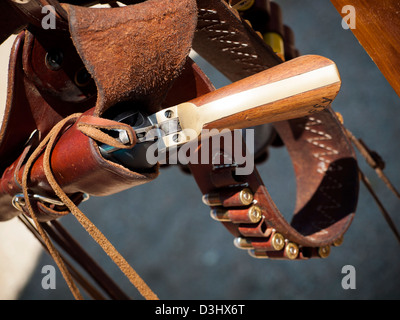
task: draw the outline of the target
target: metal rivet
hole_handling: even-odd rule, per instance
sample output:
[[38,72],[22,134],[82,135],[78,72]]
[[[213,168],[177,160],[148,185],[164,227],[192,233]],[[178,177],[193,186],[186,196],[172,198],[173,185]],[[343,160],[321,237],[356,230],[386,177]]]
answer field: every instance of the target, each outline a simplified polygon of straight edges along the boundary
[[47,67],[51,70],[56,71],[60,69],[63,61],[63,54],[61,51],[57,50],[54,50],[47,52],[45,58],[45,63]]
[[178,134],[174,134],[172,138],[173,141],[175,142],[179,142],[180,140],[180,135]]
[[88,71],[87,71],[85,67],[83,67],[77,71],[74,78],[75,84],[81,87],[87,86],[90,82],[92,78]]
[[166,110],[164,113],[165,117],[168,118],[172,118],[173,114],[173,111],[171,110]]

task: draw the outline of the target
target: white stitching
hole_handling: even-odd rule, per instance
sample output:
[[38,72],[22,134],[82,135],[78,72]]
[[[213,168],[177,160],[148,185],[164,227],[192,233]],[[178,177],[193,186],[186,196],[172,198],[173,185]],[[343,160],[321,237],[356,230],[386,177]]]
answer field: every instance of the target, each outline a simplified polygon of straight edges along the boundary
[[[235,31],[224,30],[216,27],[221,26],[225,27],[227,21],[221,21],[218,16],[216,10],[204,9],[199,8],[199,13],[198,20],[202,22],[211,23],[207,25],[201,27],[197,30],[208,32],[212,34],[209,37],[211,41],[218,41],[223,44],[228,45],[221,49],[221,50],[237,56],[234,61],[242,64],[247,66],[247,71],[252,72],[250,73],[259,72],[266,69],[265,67],[255,61],[258,57],[258,55],[249,53],[243,51],[244,48],[249,48],[249,44],[247,43],[237,41],[231,38],[237,34]],[[218,34],[217,36],[212,36],[213,33]]]
[[305,140],[312,145],[327,151],[321,152],[322,151],[313,152],[313,157],[317,158],[321,162],[317,170],[320,173],[324,173],[328,170],[331,160],[327,157],[339,154],[338,150],[333,148],[326,145],[320,141],[328,141],[332,140],[332,136],[327,133],[323,131],[312,128],[314,126],[321,125],[322,121],[313,117],[308,117],[308,122],[304,125],[304,129],[314,135],[314,136]]
[[322,174],[326,174],[324,178],[330,180],[324,183],[318,190],[323,195],[326,200],[316,207],[317,211],[326,218],[328,223],[336,222],[328,212],[328,210],[333,210],[341,208],[341,203],[332,196],[332,191],[343,188],[343,185],[334,177],[334,173],[342,170],[343,167],[333,162],[328,157],[339,154],[338,150],[328,146],[323,142],[332,140],[332,136],[325,132],[311,127],[322,125],[322,121],[313,117],[308,117],[308,120],[304,126],[304,129],[314,135],[313,137],[306,139],[307,142],[326,151],[317,151],[313,153],[313,157],[317,158],[320,162],[317,171]]

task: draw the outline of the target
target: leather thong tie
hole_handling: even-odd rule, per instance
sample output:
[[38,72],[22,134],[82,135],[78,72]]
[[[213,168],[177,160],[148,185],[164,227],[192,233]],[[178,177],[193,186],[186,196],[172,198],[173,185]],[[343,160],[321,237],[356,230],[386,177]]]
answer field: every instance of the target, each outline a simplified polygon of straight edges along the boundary
[[[114,123],[104,123],[101,117],[112,109],[123,108],[126,102],[150,113],[157,111],[168,101],[176,100],[167,95],[181,74],[191,47],[222,71],[230,80],[235,81],[283,62],[225,0],[202,0],[194,1],[170,0],[162,1],[150,0],[123,8],[95,9],[66,5],[59,7],[59,17],[67,26],[53,32],[44,32],[31,21],[28,29],[17,38],[11,58],[10,84],[5,117],[0,135],[0,157],[5,160],[1,165],[0,214],[3,221],[11,218],[19,213],[10,214],[11,199],[22,192],[27,201],[26,206],[38,222],[56,219],[71,211],[99,242],[107,243],[104,248],[112,256],[115,251],[91,224],[87,222],[76,207],[77,202],[68,200],[84,193],[106,196],[154,179],[159,171],[135,172],[103,158],[99,152],[96,140],[101,141],[100,135],[89,133]],[[322,112],[303,118],[273,124],[288,150],[295,168],[298,191],[295,212],[292,222],[287,222],[272,200],[257,170],[245,176],[236,176],[234,170],[238,165],[228,150],[221,149],[205,163],[188,165],[213,214],[235,237],[237,246],[249,250],[253,256],[289,259],[304,259],[312,257],[325,257],[330,245],[338,243],[353,219],[358,193],[358,172],[354,152],[334,112],[329,108]],[[54,43],[60,44],[66,58],[62,68],[48,68],[45,57]],[[193,94],[198,95],[215,89],[198,67],[191,66],[201,90]],[[28,190],[36,194],[59,198],[66,207],[60,208],[32,199]],[[92,77],[85,86],[76,84],[75,77],[80,70],[87,70]],[[117,253],[120,268],[135,278],[135,274]],[[212,160],[219,157],[233,160],[227,165],[215,165]],[[69,83],[68,87],[58,86],[55,80],[61,77]],[[36,141],[28,138],[36,129],[39,134]],[[76,159],[80,159],[81,166],[71,169],[69,163],[77,163]],[[145,288],[144,295],[149,298],[157,298]],[[18,114],[27,114],[22,127]],[[72,142],[73,146],[67,149],[62,146]],[[32,144],[32,150],[27,149],[26,141]],[[43,5],[45,1],[32,1]]]
[[[68,15],[69,33],[63,27],[53,31],[45,31],[32,24],[17,37],[11,57],[9,94],[0,139],[0,154],[4,161],[1,165],[4,172],[1,182],[1,218],[6,221],[19,213],[10,209],[11,198],[20,200],[13,204],[33,218],[40,234],[58,265],[75,297],[82,298],[62,259],[41,226],[40,221],[53,220],[71,212],[88,232],[99,244],[146,299],[158,299],[105,237],[83,214],[76,206],[82,199],[74,201],[75,195],[84,193],[103,195],[115,193],[155,178],[158,173],[157,167],[149,172],[137,173],[102,158],[95,143],[101,142],[113,145],[112,137],[104,134],[104,130],[127,130],[130,142],[126,147],[131,148],[135,143],[134,132],[121,123],[101,118],[102,114],[110,108],[117,109],[127,101],[137,109],[158,110],[174,81],[179,75],[187,60],[197,21],[195,1],[168,0],[162,3],[151,0],[146,2],[120,8],[95,9],[66,5],[62,8]],[[55,148],[56,143],[62,145],[62,139],[72,142],[76,152],[68,148]],[[87,70],[91,76],[87,82],[76,81],[82,70]],[[25,124],[21,126],[19,114],[26,114]],[[56,43],[62,50],[55,53],[50,51]],[[78,163],[82,163],[77,171],[70,167]],[[69,173],[62,178],[61,166]],[[60,199],[61,205],[56,205],[54,199]],[[32,3],[42,6],[43,2],[33,1]],[[101,179],[104,183],[92,183]],[[109,72],[118,68],[119,72]],[[47,187],[43,188],[43,181]]]

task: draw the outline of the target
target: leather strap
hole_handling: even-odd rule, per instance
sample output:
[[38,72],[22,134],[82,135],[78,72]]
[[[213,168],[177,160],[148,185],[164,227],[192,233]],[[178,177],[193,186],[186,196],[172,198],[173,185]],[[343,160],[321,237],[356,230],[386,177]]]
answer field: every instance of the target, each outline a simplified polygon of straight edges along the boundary
[[[22,111],[30,111],[33,115],[28,121],[27,130],[36,128],[41,134],[39,146],[32,153],[24,152],[17,161],[20,165],[16,167],[12,165],[5,171],[1,181],[2,189],[1,197],[5,198],[22,188],[25,203],[20,205],[34,220],[36,227],[61,271],[76,299],[82,298],[64,262],[39,222],[60,217],[64,212],[47,213],[48,209],[41,201],[31,201],[31,191],[54,193],[69,212],[73,214],[86,230],[99,244],[146,299],[157,299],[157,297],[98,229],[83,214],[77,207],[76,203],[68,194],[68,184],[61,187],[58,181],[62,175],[60,170],[56,170],[57,180],[53,173],[52,163],[76,163],[79,158],[82,165],[82,150],[86,153],[95,165],[94,173],[98,175],[103,167],[103,173],[110,173],[116,177],[116,183],[111,183],[108,179],[105,184],[95,187],[101,194],[114,193],[130,185],[148,181],[149,176],[155,177],[154,172],[144,175],[145,179],[138,179],[139,175],[114,163],[108,162],[103,159],[96,148],[96,141],[117,146],[112,139],[104,134],[105,129],[123,129],[128,132],[130,144],[124,147],[132,148],[135,142],[135,134],[125,125],[98,117],[104,112],[127,100],[137,102],[143,109],[159,108],[174,80],[179,74],[187,59],[196,23],[195,2],[188,0],[184,2],[170,0],[167,7],[156,1],[150,1],[130,7],[101,10],[66,6],[72,37],[86,67],[92,75],[97,88],[97,102],[95,106],[84,95],[83,111],[88,110],[85,114],[68,114],[77,106],[70,102],[71,92],[63,95],[63,87],[46,86],[47,79],[43,77],[43,71],[49,71],[41,67],[33,53],[38,52],[49,70],[55,72],[63,69],[59,54],[47,59],[49,50],[41,51],[44,42],[39,41],[38,50],[32,50],[32,44],[37,40],[49,37],[31,25],[31,31],[21,35],[19,41],[25,38],[24,51],[21,56],[20,45],[14,52],[15,70],[19,77],[12,73],[11,92],[18,91],[29,85],[33,94],[24,97],[29,103],[20,106]],[[0,151],[13,150],[16,155],[20,150],[25,133],[19,134],[19,139],[14,139],[14,146],[5,137],[13,137],[13,128],[9,125],[14,119],[21,126],[17,119],[18,101],[13,100],[8,98],[7,113],[0,137]],[[62,154],[72,150],[61,148],[61,161],[53,160],[57,152],[54,147],[60,136],[66,130],[71,134],[79,136],[85,147],[79,149],[73,162],[66,161]],[[54,118],[44,112],[47,106],[50,112],[54,106],[59,107],[63,102],[70,106]],[[114,69],[116,64],[123,73],[120,78],[111,78],[108,69]],[[110,43],[106,54],[98,53],[97,43]],[[68,139],[68,135],[63,134],[70,147],[72,141],[75,146],[82,147],[76,139]],[[69,35],[57,30],[48,34],[54,37]],[[66,178],[74,181],[74,170],[68,169]],[[94,185],[92,176],[85,184],[89,189]],[[127,45],[132,47],[132,51],[127,50],[121,52],[120,48]],[[72,183],[71,189],[81,191],[80,187]],[[92,27],[96,36],[87,37]],[[41,184],[46,181],[49,185],[48,191]],[[87,166],[80,166],[87,173],[91,173]],[[67,86],[74,91],[79,84],[75,82],[75,86]],[[164,41],[164,34],[170,35],[169,41]],[[34,172],[39,172],[38,177],[35,184]],[[71,121],[76,122],[71,130],[67,129],[71,126]],[[24,69],[16,63],[25,63]],[[147,75],[142,72],[149,67]],[[70,79],[67,68],[64,72]],[[81,171],[77,174],[81,180]],[[48,95],[51,99],[47,105]],[[21,179],[19,171],[23,171]],[[41,103],[46,101],[44,108]]]
[[26,24],[26,22],[18,13],[8,1],[1,1],[0,4],[0,44],[4,42],[11,34],[18,33],[23,29]]
[[[57,122],[72,113],[85,111],[95,100],[95,86],[92,80],[84,87],[78,87],[74,80],[75,75],[83,68],[83,64],[75,50],[68,35],[62,32],[47,32],[41,33],[39,29],[34,28],[30,31],[22,32],[16,39],[11,54],[7,101],[5,112],[0,134],[0,153],[2,160],[1,167],[2,173],[0,197],[4,205],[1,209],[1,219],[5,219],[6,214],[9,218],[19,213],[11,205],[11,198],[21,191],[17,168],[13,162],[18,163],[23,157],[23,151],[32,133],[36,132],[39,140],[45,136]],[[52,48],[57,48],[57,52],[62,52],[64,57],[62,61],[63,68],[54,70],[47,66],[48,55]],[[41,207],[49,216],[54,218],[69,213],[60,211],[56,212],[47,207]],[[32,32],[37,33],[36,37]]]
[[[10,85],[5,115],[0,134],[0,155],[3,159],[2,164],[3,177],[0,198],[5,198],[2,219],[12,210],[6,199],[21,191],[13,181],[16,168],[12,164],[19,156],[31,133],[37,129],[43,138],[56,123],[70,114],[91,110],[87,115],[95,116],[98,124],[101,115],[111,107],[119,108],[124,106],[124,101],[129,100],[138,109],[159,109],[174,81],[181,72],[187,59],[196,25],[196,7],[194,2],[190,0],[183,1],[171,0],[166,4],[155,1],[149,1],[121,8],[98,9],[70,6],[64,6],[70,15],[69,21],[73,43],[71,42],[70,35],[62,30],[42,30],[30,25],[30,30],[23,33],[17,38],[11,58],[9,81]],[[158,174],[157,167],[151,172],[137,173],[102,158],[97,148],[95,141],[82,134],[75,126],[61,141],[74,141],[75,152],[58,144],[52,156],[60,160],[53,160],[58,171],[66,180],[61,182],[65,191],[71,196],[77,192],[98,195],[111,194],[155,178]],[[53,191],[43,179],[43,171],[40,160],[33,168],[31,188],[40,194]],[[69,169],[69,163],[73,163],[85,157],[87,161],[78,171]],[[92,75],[84,86],[76,78],[87,69]],[[98,43],[108,43],[108,50],[98,51]],[[65,212],[48,212],[48,218],[53,218]],[[93,184],[92,179],[105,182],[102,184]],[[116,68],[123,73],[108,73]],[[126,46],[132,49],[123,51],[119,49]],[[163,39],[165,34],[169,34],[168,40]],[[83,119],[76,124],[82,127]],[[44,182],[43,187],[35,188]],[[26,115],[21,120],[20,114]],[[188,19],[180,19],[183,15]],[[81,150],[87,151],[85,156]],[[78,185],[76,179],[81,181]]]
[[[43,10],[44,7],[50,5],[55,9],[55,16],[56,20],[55,29],[68,31],[68,14],[58,0],[30,0],[26,1],[10,0],[4,0],[0,2],[0,44],[12,34],[18,34],[23,29],[30,25],[41,27],[43,18],[50,12],[47,10]],[[81,6],[91,6],[98,3],[105,3],[108,1],[82,0],[77,1],[62,1],[62,3],[67,3],[78,4]],[[122,0],[118,2],[128,5],[142,2],[145,0]],[[115,2],[113,6],[115,7]]]
[[46,177],[53,189],[55,193],[85,229],[110,257],[127,277],[133,285],[137,288],[144,298],[153,300],[158,298],[116,249],[101,232],[78,208],[75,204],[65,193],[59,185],[53,174],[50,162],[52,150],[57,140],[58,136],[65,126],[72,120],[76,120],[81,115],[77,114],[73,114],[63,120],[55,126],[48,135],[35,150],[27,161],[22,178],[22,187],[26,203],[25,207],[30,215],[33,219],[38,230],[51,254],[61,271],[69,287],[75,298],[81,300],[83,298],[75,284],[64,262],[52,243],[48,235],[44,231],[37,218],[37,210],[30,200],[29,189],[29,176],[31,168],[39,155],[44,150],[44,161],[43,165]]
[[[150,0],[145,2],[120,8],[95,9],[68,5],[64,6],[69,15],[69,20],[71,36],[78,51],[88,70],[93,77],[98,87],[98,99],[96,104],[95,115],[100,116],[110,107],[128,100],[138,103],[135,107],[151,113],[159,110],[160,106],[172,84],[172,80],[177,78],[189,54],[197,20],[195,2],[191,0],[170,0],[162,1]],[[120,71],[110,73],[111,69]],[[124,46],[130,50],[121,50]],[[103,47],[99,52],[98,47]]]
[[198,22],[197,29],[193,43],[193,49],[197,52],[205,59],[232,81],[236,81],[269,68],[281,62],[271,49],[254,31],[248,23],[241,19],[237,11],[231,8],[225,1],[211,0],[198,0]]
[[[358,193],[358,177],[357,164],[354,152],[340,124],[332,110],[328,110],[309,117],[274,124],[291,157],[295,170],[298,193],[295,212],[291,224],[286,221],[274,203],[256,170],[248,176],[236,176],[232,173],[236,165],[233,161],[231,166],[191,165],[190,168],[203,194],[208,197],[223,197],[230,190],[236,190],[235,198],[245,186],[253,195],[254,199],[250,206],[234,202],[237,210],[249,209],[254,203],[262,210],[262,218],[255,223],[237,223],[230,221],[223,223],[234,236],[244,240],[245,248],[253,250],[252,254],[258,257],[283,258],[307,258],[326,255],[322,252],[329,246],[339,241],[349,226],[354,216]],[[237,12],[222,1],[198,0],[199,25],[194,42],[194,49],[220,70],[225,76],[234,81],[276,64],[281,61],[240,16]],[[283,234],[286,245],[285,249],[275,250],[270,243],[275,233]],[[226,206],[207,201],[212,210],[229,210]],[[225,154],[221,151],[222,155],[229,158],[233,154]],[[297,251],[296,255],[290,255],[290,251]]]
[[[19,24],[18,28],[20,29],[25,26],[29,24],[38,27],[42,27],[42,20],[45,15],[49,11],[43,11],[44,6],[52,6],[55,10],[54,12],[56,20],[56,29],[67,31],[68,27],[67,21],[65,19],[66,15],[64,10],[60,5],[59,1],[55,0],[37,0],[21,1],[21,2],[10,0],[5,0],[9,5],[9,9],[1,14],[7,19],[7,15],[11,12],[15,12],[19,17],[17,24]],[[14,33],[14,30],[10,31]]]
[[[111,257],[146,298],[156,298],[122,257],[100,232],[80,211],[67,193],[77,185],[65,183],[62,187],[54,175],[51,154],[56,155],[55,143],[71,119],[81,119],[68,132],[74,134],[82,129],[93,138],[109,142],[93,124],[97,118],[121,102],[136,101],[139,107],[153,112],[159,109],[169,90],[185,64],[192,40],[197,51],[234,81],[280,63],[280,59],[238,14],[223,1],[211,0],[198,0],[198,30],[193,40],[196,18],[194,1],[169,0],[162,2],[151,0],[146,2],[124,8],[102,9],[91,9],[67,5],[62,8],[67,12],[72,39],[79,55],[94,81],[98,100],[94,101],[94,95],[85,96],[80,106],[85,115],[71,115],[77,108],[65,110],[55,118],[38,116],[38,111],[52,111],[52,106],[63,104],[71,106],[71,101],[64,100],[72,94],[63,94],[62,88],[46,88],[44,79],[39,77],[44,73],[33,54],[46,47],[46,38],[32,25],[26,35],[23,55],[18,47],[13,59],[16,72],[12,74],[12,89],[30,87],[34,93],[24,95],[20,100],[10,94],[6,124],[0,136],[0,152],[9,156],[5,165],[9,165],[21,152],[28,133],[21,134],[10,146],[3,137],[11,137],[12,114],[23,101],[36,106],[46,101],[45,97],[56,97],[61,103],[49,103],[49,108],[36,107],[29,110],[31,114],[27,121],[31,130],[39,127],[42,134],[41,145],[29,156],[21,178],[26,207],[40,230],[37,202],[31,203],[29,191],[35,187],[34,168],[40,153],[45,148],[41,163],[50,188]],[[201,190],[208,200],[217,198],[217,202],[209,201],[212,209],[227,209],[229,221],[223,223],[233,234],[245,240],[246,245],[255,250],[253,255],[280,258],[307,258],[324,254],[319,250],[313,250],[336,242],[348,228],[353,217],[357,195],[358,179],[354,154],[333,112],[329,110],[311,117],[275,124],[281,138],[291,154],[295,167],[299,192],[295,214],[291,225],[282,217],[256,171],[242,178],[232,173],[237,164],[227,165],[191,165],[191,169]],[[81,297],[51,243],[46,241],[76,297]],[[278,233],[284,236],[285,249],[278,250],[272,241]],[[93,159],[99,158],[92,140],[86,147]],[[101,162],[108,169],[119,174],[122,170],[118,165]],[[223,149],[211,158],[234,158]],[[109,74],[108,69],[117,69],[122,72]],[[99,53],[97,46],[105,44],[104,50]],[[126,46],[133,49],[121,52],[120,48]],[[86,188],[93,179],[92,175],[86,182]],[[99,193],[110,194],[104,187]],[[53,36],[67,33],[59,30]],[[39,45],[32,50],[37,38]],[[119,192],[118,186],[111,191]]]

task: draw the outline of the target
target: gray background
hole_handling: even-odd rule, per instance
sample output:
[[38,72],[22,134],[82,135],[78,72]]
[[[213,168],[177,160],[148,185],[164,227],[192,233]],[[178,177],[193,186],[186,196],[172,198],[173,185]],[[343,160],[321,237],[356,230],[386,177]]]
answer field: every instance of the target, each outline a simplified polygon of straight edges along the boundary
[[[221,225],[210,218],[208,209],[201,201],[201,194],[192,177],[183,173],[176,166],[163,170],[157,181],[105,198],[94,198],[81,206],[82,210],[104,233],[144,279],[156,294],[163,299],[398,299],[400,295],[400,247],[365,187],[361,187],[356,217],[345,237],[344,245],[333,249],[329,258],[304,261],[278,261],[253,259],[244,251],[236,249],[232,243],[233,238]],[[342,89],[333,105],[334,110],[341,112],[347,126],[356,136],[360,137],[373,149],[377,150],[386,161],[386,172],[396,186],[400,186],[399,160],[400,132],[398,122],[400,115],[400,101],[398,97],[350,31],[342,29],[340,16],[328,0],[280,0],[284,21],[295,31],[296,45],[302,54],[319,54],[335,61],[341,73],[343,83]],[[284,148],[272,149],[269,160],[259,168],[265,183],[280,210],[290,215],[294,207],[295,191],[293,172],[289,158]],[[43,276],[40,272],[43,265],[55,263],[46,254],[42,254],[30,280],[20,295],[19,299],[73,299],[60,274],[57,273],[57,290],[42,290],[40,283]],[[118,270],[86,234],[72,216],[62,219],[64,224],[110,273],[133,298],[141,298]],[[360,157],[360,166],[369,177],[379,195],[396,222],[400,227],[399,202]],[[356,268],[356,290],[345,290],[341,287],[342,267],[349,264]],[[205,69],[217,87],[227,84],[225,80]]]

